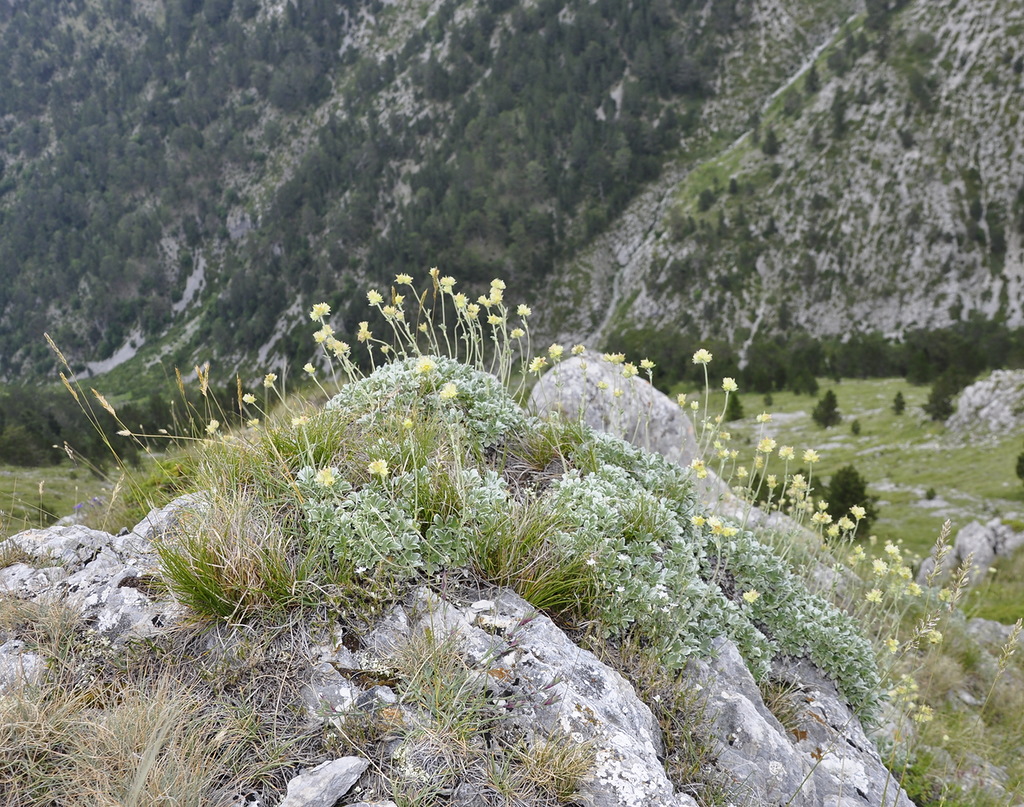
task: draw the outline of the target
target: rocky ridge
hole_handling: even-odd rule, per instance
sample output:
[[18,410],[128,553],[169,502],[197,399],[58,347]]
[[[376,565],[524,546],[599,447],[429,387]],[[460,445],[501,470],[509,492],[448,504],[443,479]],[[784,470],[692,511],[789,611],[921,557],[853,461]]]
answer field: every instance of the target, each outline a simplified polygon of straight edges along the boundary
[[[469,711],[482,707],[504,715],[489,728],[487,746],[537,754],[552,744],[569,742],[586,750],[591,760],[577,787],[580,797],[596,807],[682,807],[696,804],[685,783],[670,781],[661,757],[665,740],[651,710],[659,703],[642,703],[633,684],[517,595],[468,580],[468,586],[416,586],[355,633],[342,624],[301,628],[303,652],[290,654],[288,691],[298,693],[288,708],[308,731],[350,734],[366,721],[385,727],[379,742],[355,745],[357,754],[333,755],[321,746],[281,773],[276,788],[245,783],[220,793],[218,805],[271,805],[283,794],[284,807],[342,804],[386,803],[389,794],[430,784],[452,804],[465,807],[503,804],[474,759],[440,742],[439,713],[424,708],[425,701],[402,670],[403,658],[416,658],[416,670],[443,657]],[[683,672],[686,689],[701,694],[691,728],[712,743],[719,775],[738,803],[844,807],[909,804],[836,686],[806,661],[782,657],[772,661],[772,674],[780,684],[800,693],[798,726],[783,725],[770,709],[734,642],[720,635],[711,660],[693,661]],[[160,643],[168,634],[187,627],[189,614],[156,580],[159,570],[153,542],[172,535],[207,506],[203,497],[191,497],[157,510],[132,531],[116,537],[75,525],[21,533],[0,545],[5,557],[16,559],[0,572],[4,602],[66,602],[88,632],[119,654]],[[248,627],[227,622],[214,627],[194,664],[233,675],[251,648]],[[15,628],[3,646],[3,686],[9,691],[46,681],[47,662]],[[631,409],[620,397],[615,407],[623,422],[638,422],[650,409]],[[650,406],[660,409],[675,405],[636,382]],[[532,804],[547,804],[536,792]]]
[[[786,90],[763,101],[745,134],[705,162],[668,167],[659,185],[638,198],[609,231],[557,276],[558,303],[547,320],[567,338],[596,334],[605,340],[633,330],[689,331],[702,337],[722,337],[741,342],[753,335],[800,327],[817,336],[867,330],[896,335],[915,327],[945,327],[973,313],[1019,326],[1024,278],[1024,159],[1014,135],[1021,113],[1022,64],[1014,45],[1024,9],[1013,0],[991,0],[980,4],[911,2],[894,15],[880,45],[863,49],[864,19],[859,17],[842,26],[816,63],[821,89],[806,90],[808,63]],[[780,145],[767,154],[760,145],[770,129]]]

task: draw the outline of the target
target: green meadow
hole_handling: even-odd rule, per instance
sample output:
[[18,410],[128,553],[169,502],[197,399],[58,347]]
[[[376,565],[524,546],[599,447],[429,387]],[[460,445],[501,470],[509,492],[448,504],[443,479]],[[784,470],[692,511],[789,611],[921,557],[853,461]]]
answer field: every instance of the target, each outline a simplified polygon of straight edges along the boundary
[[[822,460],[814,466],[814,475],[826,481],[839,468],[852,464],[867,481],[869,493],[876,497],[879,516],[871,529],[880,542],[897,541],[920,557],[928,553],[945,519],[951,519],[953,532],[973,520],[986,521],[995,517],[1018,520],[1024,512],[1024,486],[1015,474],[1016,459],[1022,448],[1022,434],[986,435],[953,435],[941,423],[934,422],[920,409],[927,400],[929,387],[909,385],[904,379],[833,380],[819,379],[821,395],[830,388],[836,393],[842,424],[823,429],[810,417],[818,398],[786,392],[773,393],[770,406],[758,395],[741,395],[745,418],[727,425],[736,448],[747,446],[750,455],[761,432],[797,449],[816,448]],[[901,415],[894,414],[892,405],[897,392],[901,392],[907,406]],[[763,411],[772,413],[772,421],[758,425],[755,416]],[[859,422],[859,434],[853,434],[854,421]]]

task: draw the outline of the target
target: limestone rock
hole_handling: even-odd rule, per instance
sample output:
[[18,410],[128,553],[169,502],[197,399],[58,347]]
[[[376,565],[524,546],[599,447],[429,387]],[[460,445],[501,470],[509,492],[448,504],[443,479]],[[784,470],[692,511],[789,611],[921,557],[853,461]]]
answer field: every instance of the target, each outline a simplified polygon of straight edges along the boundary
[[[943,560],[943,572],[947,572],[955,568],[971,556],[972,562],[969,582],[974,583],[986,574],[988,569],[997,558],[1009,555],[1024,544],[1024,533],[1019,532],[999,518],[994,518],[983,524],[977,521],[972,521],[959,530],[951,550]],[[923,583],[935,568],[935,559],[933,555],[923,561],[918,574],[918,581]]]
[[947,420],[947,429],[955,435],[973,440],[994,435],[1000,436],[1024,428],[1024,370],[996,370],[986,377],[966,387],[957,398],[955,413]]
[[184,510],[197,506],[195,497],[181,497],[165,507],[154,510],[132,531],[116,536],[77,525],[28,530],[16,534],[0,545],[0,549],[18,547],[33,563],[18,563],[0,570],[0,591],[22,599],[50,599],[64,602],[81,614],[85,622],[112,642],[119,643],[129,638],[152,635],[164,625],[173,622],[182,612],[182,607],[167,597],[158,597],[152,584],[158,560],[151,541],[171,528]]
[[367,760],[356,757],[344,757],[323,763],[300,774],[288,783],[286,796],[279,807],[332,807],[352,788],[369,765]]
[[875,807],[881,803],[895,807],[914,807],[886,767],[856,718],[838,694],[833,684],[806,661],[789,661],[776,664],[775,675],[790,694],[787,709],[795,723],[784,727],[766,706],[758,688],[734,645],[725,639],[716,643],[718,655],[711,661],[694,661],[687,674],[707,695],[707,713],[720,743],[719,761],[742,786],[755,804],[801,807]]
[[[597,353],[589,351],[561,362],[540,378],[530,394],[528,409],[541,413],[559,412],[570,418],[578,416],[593,429],[612,434],[648,451],[656,452],[685,467],[700,454],[693,424],[681,407],[641,377],[624,378],[621,365],[607,362]],[[716,490],[722,485],[715,477],[709,477],[708,488]],[[621,395],[615,396],[615,390],[621,390]]]

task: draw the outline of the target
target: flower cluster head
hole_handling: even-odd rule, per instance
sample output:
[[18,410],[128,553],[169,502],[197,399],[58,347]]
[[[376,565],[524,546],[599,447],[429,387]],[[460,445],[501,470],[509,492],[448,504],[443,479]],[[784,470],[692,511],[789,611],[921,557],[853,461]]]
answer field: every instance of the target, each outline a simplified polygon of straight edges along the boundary
[[712,355],[708,350],[701,348],[694,353],[692,357],[692,364],[706,365],[712,361]]
[[273,388],[275,384],[277,379],[277,375],[273,373],[269,373],[265,375],[263,380],[263,384],[265,388]]
[[328,488],[334,485],[337,480],[337,478],[332,468],[325,468],[318,471],[315,475],[316,482],[320,485]]
[[387,462],[381,458],[370,462],[367,466],[367,471],[372,476],[378,476],[382,478],[387,477],[389,471]]
[[452,400],[458,396],[458,389],[456,384],[450,381],[443,386],[439,393],[439,397],[443,400]]
[[324,302],[314,304],[309,314],[310,319],[314,321],[323,321],[324,318],[330,314],[331,310],[330,305]]
[[722,390],[728,393],[736,392],[738,389],[738,385],[734,378],[730,377],[724,377],[722,383]]
[[415,372],[419,374],[426,374],[437,368],[436,362],[428,356],[423,356],[418,359],[415,368]]

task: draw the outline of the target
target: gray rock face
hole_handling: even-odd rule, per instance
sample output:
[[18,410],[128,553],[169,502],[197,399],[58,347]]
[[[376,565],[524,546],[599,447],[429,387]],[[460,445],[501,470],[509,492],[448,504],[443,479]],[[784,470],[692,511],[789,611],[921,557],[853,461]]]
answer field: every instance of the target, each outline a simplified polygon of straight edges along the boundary
[[356,757],[344,757],[323,763],[298,775],[288,783],[286,796],[279,807],[332,807],[352,788],[369,765],[369,761]]
[[1003,435],[1024,428],[1024,370],[996,370],[986,377],[966,387],[957,398],[956,410],[947,422],[947,430],[963,438],[974,440],[994,435]]
[[[658,757],[662,744],[659,728],[649,708],[640,701],[634,689],[622,676],[573,643],[555,624],[510,590],[502,590],[491,600],[461,608],[422,587],[408,605],[395,607],[365,639],[365,648],[355,656],[360,669],[389,669],[394,655],[416,638],[428,633],[440,640],[453,639],[469,667],[480,672],[481,687],[501,682],[495,693],[510,711],[497,730],[518,734],[531,744],[554,738],[592,745],[596,765],[584,781],[580,796],[593,807],[689,807],[696,804],[688,795],[675,793]],[[467,798],[457,803],[473,804],[472,794],[462,793]],[[420,718],[410,713],[405,718],[411,722]]]
[[[570,418],[581,416],[583,421],[593,429],[612,434],[646,450],[659,453],[680,465],[687,466],[699,455],[697,439],[692,421],[678,404],[641,377],[624,378],[621,365],[605,361],[600,354],[588,351],[581,355],[562,361],[541,377],[531,392],[528,404],[529,410],[544,414],[558,412]],[[706,493],[723,494],[724,486],[713,473],[703,483]]]
[[707,712],[720,743],[719,760],[749,795],[753,803],[763,805],[874,807],[883,804],[893,807],[913,807],[911,802],[885,766],[857,719],[839,696],[833,684],[806,661],[776,663],[775,673],[789,703],[785,709],[793,723],[784,727],[765,705],[759,690],[735,647],[728,641],[717,642],[718,657],[708,662],[695,662],[689,672],[691,679],[707,693]]
[[184,497],[163,508],[153,511],[131,532],[117,536],[75,525],[24,531],[6,540],[0,548],[18,547],[31,558],[32,563],[18,563],[0,571],[0,592],[23,599],[47,599],[63,602],[77,611],[94,630],[116,644],[133,637],[153,635],[163,625],[171,623],[181,612],[181,607],[168,597],[158,598],[150,585],[158,562],[151,540],[172,527],[182,511],[195,504],[192,498]]
[[[561,362],[540,378],[529,396],[528,409],[543,416],[558,413],[571,417],[580,415],[591,428],[612,434],[644,450],[655,452],[684,467],[700,456],[696,430],[687,412],[674,401],[640,377],[623,378],[622,366],[605,361],[599,353],[588,352]],[[725,517],[749,527],[762,526],[814,538],[809,532],[780,512],[768,513],[738,498],[712,470],[702,479],[692,477],[706,503],[717,502],[718,512]]]
[[[958,566],[970,556],[972,565],[969,582],[974,583],[984,576],[991,565],[998,557],[1010,555],[1024,543],[1024,533],[1018,532],[999,518],[994,518],[984,524],[973,520],[958,531],[951,551],[943,559],[943,572],[948,572]],[[923,561],[918,574],[918,581],[923,583],[935,568],[935,557],[929,557]]]

